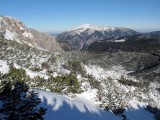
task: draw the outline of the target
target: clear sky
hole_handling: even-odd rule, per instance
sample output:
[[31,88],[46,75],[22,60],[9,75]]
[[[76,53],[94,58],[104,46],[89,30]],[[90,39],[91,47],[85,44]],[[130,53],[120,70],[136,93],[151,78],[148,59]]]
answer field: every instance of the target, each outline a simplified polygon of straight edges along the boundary
[[44,32],[56,33],[87,23],[96,25],[119,26],[127,27],[143,32],[153,31],[160,30],[160,0],[0,0],[0,15],[16,17],[25,23],[29,27],[37,29]]

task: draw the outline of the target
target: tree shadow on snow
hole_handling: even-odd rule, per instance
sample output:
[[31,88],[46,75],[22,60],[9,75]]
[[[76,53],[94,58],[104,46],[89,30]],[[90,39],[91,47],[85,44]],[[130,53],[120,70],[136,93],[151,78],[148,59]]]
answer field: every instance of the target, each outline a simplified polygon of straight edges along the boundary
[[[51,119],[56,120],[121,120],[120,118],[116,116],[112,113],[107,112],[99,109],[98,107],[97,110],[98,111],[93,111],[89,110],[87,106],[83,105],[85,106],[81,105],[79,108],[77,105],[71,105],[67,103],[69,102],[63,101],[62,103],[59,107],[59,108],[55,110],[54,107],[58,105],[55,105],[58,104],[56,99],[54,99],[54,102],[56,104],[51,105],[48,104],[48,100],[44,97],[42,102],[41,105],[42,106],[47,109],[46,113],[44,117],[45,120],[53,120]],[[81,111],[80,109],[81,106]]]
[[50,99],[46,98],[48,97],[43,96],[42,102],[40,106],[41,106],[48,109],[47,110],[45,116],[44,115],[45,120],[155,120],[154,118],[154,114],[153,114],[147,110],[143,107],[137,106],[137,109],[128,109],[124,111],[123,115],[127,116],[126,117],[126,119],[120,115],[116,115],[111,112],[105,111],[98,108],[94,106],[86,105],[83,103],[72,100],[68,100],[62,99],[57,98],[57,96]]

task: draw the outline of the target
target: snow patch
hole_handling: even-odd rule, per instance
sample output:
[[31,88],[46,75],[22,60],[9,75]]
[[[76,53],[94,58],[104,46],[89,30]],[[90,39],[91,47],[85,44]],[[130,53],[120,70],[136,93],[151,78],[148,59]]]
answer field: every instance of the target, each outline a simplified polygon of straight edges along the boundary
[[122,40],[116,40],[113,42],[125,42],[127,40],[124,39],[120,39]]
[[46,73],[45,69],[44,71],[42,71],[38,72],[29,70],[29,69],[22,67],[16,64],[14,64],[14,67],[19,69],[22,68],[26,71],[26,74],[30,76],[32,78],[38,77],[39,76],[45,79],[48,79],[50,77],[44,73]]
[[35,77],[39,76],[45,79],[48,79],[50,77],[44,73],[46,72],[41,71],[39,72],[32,71],[27,69],[24,70],[26,70],[26,74],[30,76],[31,78],[35,78]]
[[110,77],[115,80],[120,78],[121,76],[125,76],[127,78],[128,76],[126,75],[132,71],[126,71],[125,68],[124,70],[122,66],[114,66],[111,68],[106,70],[98,66],[92,65],[84,65],[84,69],[85,69],[87,74],[91,75],[97,79],[105,79],[109,77]]
[[79,30],[83,31],[87,29],[95,30],[100,31],[105,31],[108,30],[106,31],[111,30],[112,31],[116,29],[116,27],[108,26],[99,26],[88,24],[83,24],[75,28],[75,30]]
[[30,33],[25,31],[22,35],[25,37],[32,39],[33,37],[34,36]]
[[9,65],[7,65],[7,61],[3,60],[0,60],[0,72],[4,74],[9,72]]
[[24,30],[24,28],[22,27],[20,27],[20,30]]
[[141,102],[134,100],[130,100],[128,103],[130,107],[136,110],[137,110],[141,107],[142,109],[142,107],[146,107],[147,105],[147,103]]
[[7,29],[6,28],[6,33],[4,34],[4,38],[8,40],[14,40],[16,36],[15,33],[11,32]]
[[78,97],[74,100],[78,100],[76,99],[80,100],[78,99],[84,100],[84,102],[89,101],[87,102],[91,103],[95,105],[97,105],[100,103],[95,100],[97,98],[97,94],[98,90],[96,89],[91,89],[89,90],[84,92],[76,96]]

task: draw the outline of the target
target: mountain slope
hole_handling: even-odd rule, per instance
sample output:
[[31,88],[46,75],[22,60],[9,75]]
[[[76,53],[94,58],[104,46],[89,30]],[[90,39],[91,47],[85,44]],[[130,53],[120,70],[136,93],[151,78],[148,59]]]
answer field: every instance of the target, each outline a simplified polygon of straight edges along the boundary
[[139,34],[131,36],[127,36],[118,38],[117,39],[116,41],[119,41],[124,40],[124,42],[114,42],[98,41],[93,43],[89,46],[88,50],[91,51],[104,51],[102,52],[106,51],[115,50],[120,50],[130,52],[144,52],[158,54],[160,55],[160,34],[158,31],[156,32],[147,33],[143,34]]
[[9,17],[0,16],[0,37],[1,39],[14,40],[22,44],[27,44],[33,47],[35,47],[39,49],[42,49],[51,51],[62,50],[61,48],[54,37],[45,33],[40,32],[36,30],[28,28],[19,20],[15,18]]
[[[138,53],[128,53],[122,52],[117,53],[93,54],[86,52],[79,52],[75,51],[69,52],[50,52],[38,50],[34,48],[28,46],[24,44],[22,45],[14,41],[4,40],[0,40],[0,70],[3,74],[9,72],[9,65],[14,63],[14,67],[18,69],[25,70],[27,76],[22,75],[30,79],[23,79],[33,89],[38,89],[53,92],[58,92],[62,94],[66,94],[68,97],[63,96],[65,95],[56,95],[45,91],[41,97],[43,101],[41,105],[48,108],[45,118],[49,120],[52,118],[56,118],[56,120],[72,119],[95,120],[100,120],[107,119],[112,120],[112,118],[119,119],[115,116],[111,117],[112,113],[101,110],[95,106],[99,106],[100,108],[104,109],[108,107],[111,109],[130,107],[130,103],[135,103],[131,105],[137,106],[136,110],[129,110],[124,113],[127,115],[131,115],[127,117],[132,120],[147,120],[145,114],[147,114],[147,118],[150,120],[152,115],[142,108],[138,108],[139,104],[136,103],[144,102],[147,104],[159,107],[159,94],[157,90],[159,89],[159,84],[154,82],[150,84],[146,82],[142,82],[141,78],[138,80],[128,75],[130,73],[138,68],[143,70],[143,66],[152,65],[156,62],[158,58],[154,56],[146,54]],[[74,78],[76,77],[80,87],[80,88],[76,85],[76,90],[77,90],[81,90],[77,93],[76,91],[69,91],[74,89],[70,89],[70,84],[66,85],[63,81],[76,79]],[[128,71],[121,66],[128,66]],[[72,85],[72,88],[75,88],[75,85]],[[74,75],[75,77],[71,77],[70,75]],[[102,114],[100,116],[97,111]],[[95,104],[93,106],[91,103]]]
[[[42,105],[45,109],[47,106],[47,110],[45,115],[44,118],[46,120],[54,119],[59,120],[100,120],[124,120],[122,116],[119,115],[117,116],[111,112],[108,112],[98,108],[85,98],[79,98],[73,99],[73,100],[66,96],[48,92],[41,91],[37,91],[39,95],[39,96],[42,100],[41,107]],[[130,103],[133,108],[125,111],[124,114],[126,117],[127,118],[131,120],[154,120],[154,115],[145,110],[143,105],[140,107],[138,103],[134,101],[133,101]]]
[[88,46],[92,43],[96,41],[103,40],[108,40],[108,41],[113,39],[116,38],[124,36],[133,35],[137,34],[137,32],[128,28],[119,27],[103,26],[96,26],[88,24],[84,24],[84,25],[79,26],[74,29],[69,30],[62,33],[57,36],[57,39],[61,41],[71,41],[74,50],[75,49],[84,49],[88,48]]

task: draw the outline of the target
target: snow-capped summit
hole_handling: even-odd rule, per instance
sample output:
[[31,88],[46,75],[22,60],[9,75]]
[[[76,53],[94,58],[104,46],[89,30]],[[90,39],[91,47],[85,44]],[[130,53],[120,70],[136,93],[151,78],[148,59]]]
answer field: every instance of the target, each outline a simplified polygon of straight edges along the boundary
[[60,46],[59,45],[56,41],[54,37],[44,33],[42,33],[38,31],[31,29],[26,26],[19,20],[13,17],[7,16],[0,16],[0,39],[13,40],[22,44],[26,44],[31,46],[34,47],[41,49],[48,50],[61,50]]
[[78,29],[85,29],[83,30],[90,29],[99,31],[110,30],[114,30],[118,27],[106,26],[98,26],[90,24],[83,24],[75,28],[75,30]]
[[92,43],[96,41],[103,40],[108,40],[112,41],[116,38],[124,36],[133,35],[137,34],[137,32],[131,29],[122,27],[103,26],[98,26],[90,24],[84,24],[67,31],[66,31],[62,33],[57,36],[57,39],[63,41],[70,41],[70,42],[72,45],[73,49],[84,49],[88,48],[88,46]]
[[97,29],[97,26],[89,24],[83,24],[77,27],[75,28],[78,29]]

